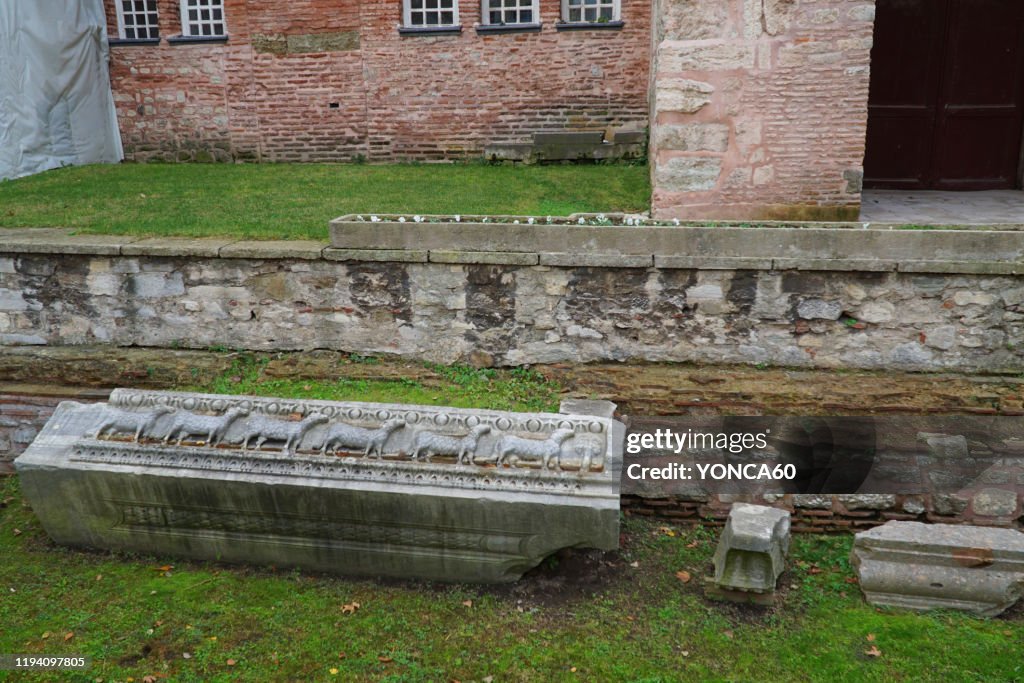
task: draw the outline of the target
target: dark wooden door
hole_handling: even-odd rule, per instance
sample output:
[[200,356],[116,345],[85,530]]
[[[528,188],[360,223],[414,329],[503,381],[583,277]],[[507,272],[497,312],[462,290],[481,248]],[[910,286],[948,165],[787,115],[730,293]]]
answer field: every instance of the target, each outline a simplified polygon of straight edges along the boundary
[[968,190],[1016,188],[1024,118],[1024,0],[877,0],[871,75],[864,185],[877,188]]

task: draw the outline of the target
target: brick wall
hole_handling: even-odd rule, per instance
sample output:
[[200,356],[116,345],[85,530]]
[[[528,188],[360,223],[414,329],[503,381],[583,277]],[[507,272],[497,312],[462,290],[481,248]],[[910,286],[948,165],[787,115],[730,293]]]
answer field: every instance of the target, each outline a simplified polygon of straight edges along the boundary
[[[617,128],[643,129],[646,125],[650,37],[650,4],[644,0],[622,0],[622,30],[555,31],[560,0],[540,0],[541,32],[483,36],[473,29],[480,20],[480,4],[474,0],[460,0],[461,35],[400,36],[401,0],[301,0],[284,4],[263,0],[225,0],[229,40],[223,44],[168,44],[167,37],[181,34],[178,0],[158,0],[162,40],[159,45],[114,45],[111,50],[111,78],[126,154],[130,159],[313,161],[436,159],[479,156],[487,144],[530,142],[533,132]],[[107,0],[110,36],[117,36],[115,0]]]
[[874,11],[874,0],[657,0],[654,38],[655,52],[651,146],[654,214],[661,218],[783,219],[857,219],[867,114],[867,98]]

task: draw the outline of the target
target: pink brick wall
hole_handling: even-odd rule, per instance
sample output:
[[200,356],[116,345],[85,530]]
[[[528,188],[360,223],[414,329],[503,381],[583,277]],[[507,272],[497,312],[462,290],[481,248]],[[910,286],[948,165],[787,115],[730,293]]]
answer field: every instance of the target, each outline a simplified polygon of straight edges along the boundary
[[651,147],[654,214],[662,218],[782,219],[857,219],[867,114],[867,98],[874,11],[873,0],[658,0],[654,35],[655,61]]
[[[533,132],[646,127],[650,37],[650,4],[645,0],[622,0],[623,30],[555,31],[560,9],[559,0],[540,0],[541,32],[481,36],[472,28],[481,18],[477,0],[460,0],[461,35],[400,37],[401,0],[297,0],[286,4],[264,0],[225,0],[229,40],[226,44],[168,44],[165,38],[181,34],[177,0],[159,0],[162,42],[157,46],[112,46],[111,77],[127,157],[142,160],[156,157],[168,160],[249,158],[273,161],[345,161],[361,156],[374,161],[479,156],[488,143],[530,142]],[[107,0],[110,34],[116,35],[115,0]]]

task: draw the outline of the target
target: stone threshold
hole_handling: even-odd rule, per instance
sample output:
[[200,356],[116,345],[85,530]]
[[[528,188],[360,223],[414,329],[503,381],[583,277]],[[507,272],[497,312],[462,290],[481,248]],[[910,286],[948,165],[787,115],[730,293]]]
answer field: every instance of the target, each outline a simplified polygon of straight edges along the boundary
[[177,257],[268,260],[280,259],[522,266],[722,270],[888,272],[948,274],[1024,275],[1024,232],[1011,230],[905,230],[882,228],[839,229],[812,224],[797,228],[790,223],[764,227],[633,227],[445,222],[425,224],[353,221],[346,216],[331,223],[332,243],[310,240],[252,240],[225,238],[152,237],[76,234],[69,228],[0,229],[0,255],[48,254],[141,257]]

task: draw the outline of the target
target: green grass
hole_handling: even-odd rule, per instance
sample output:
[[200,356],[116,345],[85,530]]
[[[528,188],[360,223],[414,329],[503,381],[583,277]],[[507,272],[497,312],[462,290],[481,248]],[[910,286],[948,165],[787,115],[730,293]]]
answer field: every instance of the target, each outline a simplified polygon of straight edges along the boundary
[[[183,388],[184,390],[223,394],[265,395],[288,398],[418,404],[530,412],[537,411],[557,411],[559,400],[559,387],[534,371],[522,368],[504,370],[478,369],[460,365],[449,366],[426,364],[431,376],[429,381],[405,378],[371,379],[342,377],[330,380],[314,379],[283,379],[268,377],[266,371],[271,358],[243,353],[233,361],[231,368],[215,378]],[[372,357],[351,356],[338,370],[344,373],[344,365],[361,364],[374,365],[377,361]]]
[[[165,558],[76,551],[50,544],[21,497],[15,477],[0,480],[0,601],[0,652],[27,654],[81,654],[94,659],[90,671],[60,677],[70,681],[203,681],[480,681],[491,675],[494,681],[1012,681],[1024,679],[1024,621],[1020,618],[984,620],[951,613],[917,614],[876,610],[863,604],[847,560],[851,537],[796,536],[780,605],[769,610],[706,601],[701,586],[716,539],[714,530],[664,527],[664,523],[625,518],[624,549],[578,575],[565,558],[510,588],[349,579],[262,568],[232,568]],[[56,681],[54,673],[20,674],[16,680]],[[675,577],[680,569],[693,573],[687,584]],[[353,602],[360,605],[353,614],[341,610]],[[881,656],[865,654],[874,645]]]
[[199,236],[218,235],[265,239],[326,238],[328,221],[346,213],[501,214],[564,215],[582,211],[639,211],[648,208],[650,191],[646,165],[503,166],[479,164],[427,165],[217,164],[121,164],[63,168],[0,184],[0,227],[68,227],[92,233]]
[[[875,609],[863,603],[849,561],[851,536],[795,536],[788,572],[782,576],[779,604],[772,610],[706,601],[701,581],[708,573],[718,531],[630,517],[623,518],[623,545],[618,553],[550,557],[535,574],[512,586],[467,586],[341,578],[263,567],[238,568],[160,557],[69,550],[51,544],[22,497],[16,477],[0,478],[0,653],[87,655],[94,661],[88,672],[19,674],[16,680],[228,682],[325,681],[441,682],[446,681],[630,681],[641,683],[680,681],[1024,681],[1024,620],[1020,609],[1008,617],[987,620],[943,612],[925,615]],[[463,366],[418,368],[417,379],[277,379],[268,375],[271,357],[241,354],[229,370],[195,388],[221,392],[382,401],[436,402],[485,408],[555,409],[559,388],[531,371],[476,370]],[[317,371],[372,375],[379,361],[355,355],[336,368],[319,366]],[[693,575],[685,584],[675,574],[681,570]],[[350,614],[341,608],[356,603],[360,606]]]

